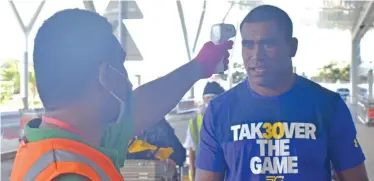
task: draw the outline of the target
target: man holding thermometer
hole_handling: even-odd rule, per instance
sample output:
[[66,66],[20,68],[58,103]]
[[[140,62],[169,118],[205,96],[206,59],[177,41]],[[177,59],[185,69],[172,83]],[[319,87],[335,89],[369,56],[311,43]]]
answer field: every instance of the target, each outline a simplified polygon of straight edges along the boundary
[[[135,135],[139,135],[140,131],[153,125],[171,111],[194,83],[201,79],[209,77],[216,72],[217,63],[223,62],[223,71],[227,69],[229,54],[228,50],[232,48],[233,42],[228,41],[216,46],[211,42],[206,43],[194,59],[170,73],[160,78],[143,85],[133,91],[124,64],[126,54],[112,32],[112,25],[103,17],[96,13],[79,9],[68,9],[56,13],[44,22],[39,29],[35,38],[33,58],[38,92],[45,109],[45,115],[40,119],[32,120],[26,124],[24,138],[16,156],[12,173],[11,180],[42,180],[65,181],[78,180],[82,181],[91,180],[123,180],[118,168],[123,166],[129,141]],[[172,46],[160,43],[161,46]]]

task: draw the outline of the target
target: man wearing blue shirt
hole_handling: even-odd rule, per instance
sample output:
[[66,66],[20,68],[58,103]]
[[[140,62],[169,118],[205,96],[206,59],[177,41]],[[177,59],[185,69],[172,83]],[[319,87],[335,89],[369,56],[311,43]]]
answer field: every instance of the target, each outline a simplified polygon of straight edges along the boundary
[[292,58],[296,54],[298,43],[297,39],[292,37],[293,26],[290,18],[284,11],[274,6],[264,5],[253,9],[244,19],[240,27],[242,38],[242,54],[248,78],[237,86],[212,100],[205,113],[200,135],[200,144],[196,164],[197,170],[196,181],[219,181],[224,179],[230,181],[331,181],[331,162],[340,179],[346,181],[368,181],[364,163],[365,157],[357,140],[355,127],[349,110],[339,95],[328,90],[311,81],[297,75],[293,73]]

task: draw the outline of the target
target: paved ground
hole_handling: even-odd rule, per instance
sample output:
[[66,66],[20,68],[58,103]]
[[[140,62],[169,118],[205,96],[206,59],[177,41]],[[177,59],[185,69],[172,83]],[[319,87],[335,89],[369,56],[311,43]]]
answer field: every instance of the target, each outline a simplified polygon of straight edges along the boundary
[[[374,131],[374,127],[368,127],[357,122],[356,126],[358,133],[358,138],[367,158],[366,164],[368,173],[370,178],[370,179],[374,181]],[[188,121],[188,120],[183,119],[185,120],[180,120],[178,121],[174,120],[170,122],[173,127],[174,127],[176,135],[177,135],[179,139],[183,142],[185,138]],[[8,162],[2,162],[1,165],[1,180],[4,181],[9,180],[9,176],[12,166],[12,162],[10,161],[6,161]],[[13,148],[9,148],[7,149],[11,149]],[[3,142],[2,145],[3,147]],[[15,148],[17,147],[12,147]]]
[[358,133],[358,139],[363,150],[365,154],[366,158],[366,166],[367,170],[370,180],[374,181],[374,127],[368,127],[365,125],[359,124],[359,122],[356,126]]
[[13,160],[8,160],[1,163],[1,181],[9,181],[10,179],[10,175],[12,168],[13,164]]
[[19,129],[19,118],[13,118],[11,119],[2,119],[1,122],[2,134],[0,139],[1,141],[1,153],[9,151],[14,150],[16,149],[18,145]]

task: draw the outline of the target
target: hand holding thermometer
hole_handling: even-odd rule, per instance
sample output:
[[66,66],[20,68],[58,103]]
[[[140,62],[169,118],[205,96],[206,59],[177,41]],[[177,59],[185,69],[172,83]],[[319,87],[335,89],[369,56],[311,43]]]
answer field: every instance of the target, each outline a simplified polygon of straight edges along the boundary
[[[236,36],[236,30],[234,25],[230,24],[226,24],[222,23],[223,24],[217,24],[212,26],[211,33],[211,40],[215,45],[219,45],[223,43]],[[218,74],[222,74],[224,72],[224,68],[223,57],[222,59],[218,64],[215,72]]]

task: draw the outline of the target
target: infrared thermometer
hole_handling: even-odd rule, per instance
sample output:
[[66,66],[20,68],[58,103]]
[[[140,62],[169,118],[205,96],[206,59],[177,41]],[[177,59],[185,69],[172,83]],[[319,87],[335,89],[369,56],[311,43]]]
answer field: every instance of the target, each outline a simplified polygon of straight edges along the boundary
[[[236,36],[236,30],[234,25],[230,24],[225,24],[221,23],[223,24],[216,24],[212,26],[211,33],[211,40],[215,45],[219,45],[223,43]],[[215,73],[216,71],[216,74],[222,74],[224,71],[224,65],[223,61],[224,59],[222,56],[222,60],[218,63]]]

